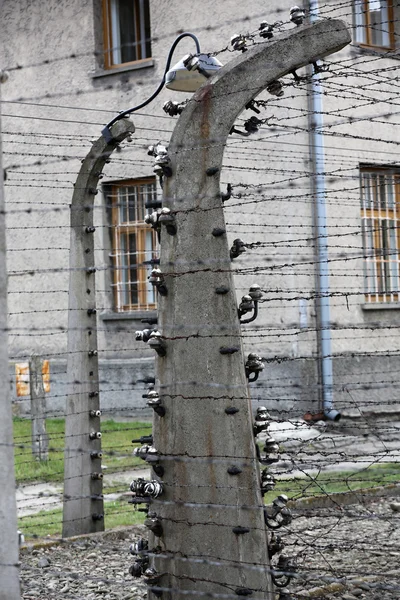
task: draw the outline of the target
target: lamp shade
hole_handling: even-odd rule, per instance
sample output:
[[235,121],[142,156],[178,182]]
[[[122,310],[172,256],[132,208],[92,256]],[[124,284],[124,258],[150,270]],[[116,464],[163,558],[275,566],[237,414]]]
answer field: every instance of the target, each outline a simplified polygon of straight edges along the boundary
[[165,86],[169,89],[176,91],[189,92],[195,92],[208,78],[201,72],[203,71],[210,76],[214,75],[223,65],[214,57],[211,57],[206,54],[199,54],[197,57],[199,70],[188,70],[185,66],[184,62],[188,57],[188,55],[184,57],[168,71],[166,75]]

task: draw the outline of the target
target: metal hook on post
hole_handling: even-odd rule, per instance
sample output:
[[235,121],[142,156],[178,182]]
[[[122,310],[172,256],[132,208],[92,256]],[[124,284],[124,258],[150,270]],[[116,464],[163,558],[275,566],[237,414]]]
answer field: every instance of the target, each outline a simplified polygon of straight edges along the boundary
[[[254,283],[249,289],[248,295],[243,296],[241,304],[239,305],[238,314],[241,324],[244,324],[252,322],[257,318],[258,314],[258,301],[262,298],[262,294],[260,286]],[[251,317],[247,319],[241,320],[241,316],[253,310],[253,313]]]

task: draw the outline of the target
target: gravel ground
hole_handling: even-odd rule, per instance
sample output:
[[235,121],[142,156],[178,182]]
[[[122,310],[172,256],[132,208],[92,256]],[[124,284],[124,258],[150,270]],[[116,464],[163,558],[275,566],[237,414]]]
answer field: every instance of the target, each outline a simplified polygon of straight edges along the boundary
[[342,507],[338,504],[335,508],[298,510],[293,512],[295,517],[290,527],[291,532],[284,540],[287,544],[284,553],[297,555],[298,571],[298,580],[293,580],[288,589],[297,592],[295,598],[322,597],[332,599],[353,600],[358,597],[370,600],[398,600],[400,596],[400,571],[399,566],[400,550],[400,505],[397,498],[383,498],[370,502]]
[[[284,554],[297,556],[298,577],[287,586],[293,598],[318,598],[352,600],[358,598],[372,600],[398,600],[400,596],[400,572],[399,567],[400,549],[400,505],[397,498],[384,498],[360,504],[343,507],[295,509],[293,522],[288,533],[280,532],[286,544]],[[110,532],[84,539],[43,548],[30,546],[22,550],[21,559],[22,599],[29,600],[71,599],[76,600],[138,600],[147,597],[144,583],[129,576],[128,569],[133,559],[128,553],[129,544],[143,534],[143,528],[135,527],[127,530]]]
[[39,547],[28,547],[21,552],[22,600],[63,600],[140,600],[147,597],[146,587],[140,580],[132,578],[128,573],[128,569],[134,558],[129,553],[129,543],[146,533],[144,527],[136,527],[123,530],[99,534],[77,541],[67,542],[43,548]]

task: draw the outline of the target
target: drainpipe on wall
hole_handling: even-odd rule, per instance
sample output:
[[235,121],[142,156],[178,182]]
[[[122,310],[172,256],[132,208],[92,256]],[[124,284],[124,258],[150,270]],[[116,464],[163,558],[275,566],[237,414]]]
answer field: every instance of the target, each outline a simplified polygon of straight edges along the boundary
[[[342,415],[334,408],[333,399],[333,370],[331,344],[329,269],[328,256],[328,237],[325,192],[325,171],[324,156],[322,88],[319,75],[314,75],[310,87],[309,102],[310,106],[309,115],[310,147],[311,160],[313,172],[314,200],[313,204],[316,242],[315,248],[316,264],[316,290],[317,338],[319,361],[319,377],[322,394],[323,418],[329,420],[338,421]],[[310,23],[318,21],[318,0],[309,0]]]

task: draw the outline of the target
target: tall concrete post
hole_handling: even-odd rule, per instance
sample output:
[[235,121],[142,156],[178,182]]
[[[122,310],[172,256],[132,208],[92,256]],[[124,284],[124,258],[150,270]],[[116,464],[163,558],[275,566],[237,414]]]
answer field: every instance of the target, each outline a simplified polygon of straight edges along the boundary
[[[17,520],[16,507],[14,461],[12,411],[9,390],[8,345],[7,322],[7,278],[6,265],[5,214],[2,159],[1,138],[1,122],[0,124],[0,379],[2,383],[0,387],[0,530],[1,534],[0,551],[0,600],[19,600],[20,596],[19,578]],[[0,71],[0,85],[6,81],[7,75]]]
[[46,412],[46,403],[42,372],[43,362],[41,358],[37,355],[33,355],[29,363],[30,392],[31,402],[32,441],[32,453],[35,458],[42,461],[48,460],[48,435],[46,431],[46,422],[45,418]]
[[134,124],[125,118],[111,127],[112,140],[107,143],[102,135],[93,145],[91,150],[83,161],[75,186],[71,207],[70,265],[69,292],[68,341],[67,375],[69,390],[66,404],[64,474],[63,537],[104,530],[104,518],[102,486],[100,413],[100,396],[98,370],[98,356],[96,322],[96,301],[94,247],[94,229],[93,215],[94,199],[98,191],[97,186],[105,164],[117,146],[134,132]]
[[[163,590],[163,600],[212,597],[231,598],[238,596],[274,600],[274,594],[269,565],[268,542],[252,424],[250,398],[244,365],[245,361],[220,190],[220,173],[226,139],[237,117],[252,100],[272,82],[291,72],[343,47],[351,40],[343,22],[331,20],[301,27],[254,46],[231,61],[197,91],[182,113],[173,133],[168,152],[171,160],[172,176],[165,179],[163,203],[175,216],[177,231],[173,236],[161,228],[161,270],[164,275],[167,295],[159,296],[159,314],[158,327],[166,343],[166,355],[157,357],[157,375],[161,400],[165,410],[154,415],[153,444],[160,454],[160,464],[163,468],[163,493],[151,501],[151,509],[161,518],[162,532],[157,538],[151,533],[149,544],[151,560],[159,575],[155,592]],[[150,587],[149,598],[155,598]]]

